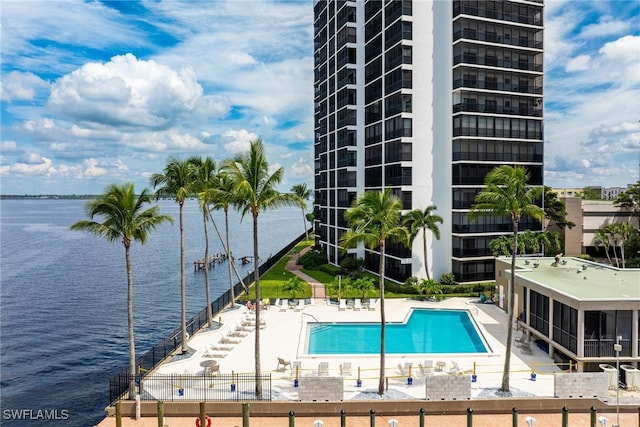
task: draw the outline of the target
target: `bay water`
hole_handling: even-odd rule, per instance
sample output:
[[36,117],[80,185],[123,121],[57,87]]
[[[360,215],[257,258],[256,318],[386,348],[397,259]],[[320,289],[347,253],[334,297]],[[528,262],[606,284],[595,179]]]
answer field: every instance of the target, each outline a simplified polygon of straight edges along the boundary
[[[109,379],[128,365],[125,252],[121,241],[113,244],[85,232],[69,230],[69,225],[87,217],[83,211],[86,200],[52,199],[0,200],[0,426],[94,426],[104,417],[104,409],[109,403]],[[134,241],[131,250],[134,286],[134,311],[136,354],[138,358],[180,325],[180,245],[178,204],[169,200],[160,200],[161,213],[171,215],[175,221],[152,232],[145,246]],[[193,261],[204,256],[203,217],[196,200],[189,200],[184,207],[187,304],[187,320],[206,306],[204,271],[194,271]],[[260,258],[265,260],[303,233],[302,213],[298,208],[283,208],[278,210],[261,212],[259,219],[259,242]],[[251,217],[233,212],[230,216],[231,250],[236,259],[253,254]],[[211,271],[210,284],[213,300],[229,288],[227,262],[216,265]],[[209,222],[210,253],[223,252],[223,248],[213,227]],[[222,212],[213,212],[220,231],[224,236],[224,216]],[[238,271],[244,277],[254,266],[237,262]]]

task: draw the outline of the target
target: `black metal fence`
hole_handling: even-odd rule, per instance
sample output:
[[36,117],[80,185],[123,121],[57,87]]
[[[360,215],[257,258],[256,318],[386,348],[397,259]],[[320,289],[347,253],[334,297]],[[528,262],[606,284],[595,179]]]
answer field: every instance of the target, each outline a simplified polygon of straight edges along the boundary
[[[272,390],[272,380],[270,374],[262,374],[258,379],[261,385],[261,395],[256,394],[256,376],[252,373],[230,373],[224,374],[220,373],[215,375],[205,374],[193,375],[171,374],[153,374],[141,379],[136,377],[136,382],[139,386],[140,400],[149,401],[161,400],[166,402],[179,401],[267,401],[271,400]],[[121,387],[128,387],[130,376],[121,374],[118,378],[122,382]]]
[[[182,331],[180,326],[137,360],[135,365],[137,382],[143,381],[147,374],[169,356],[182,344]],[[110,379],[110,399],[111,405],[128,392],[131,373],[128,367]],[[259,266],[259,271],[261,275],[274,265],[292,249],[300,241],[305,237],[305,232]],[[203,327],[207,322],[206,306],[196,315],[186,323],[187,334],[192,335]],[[222,311],[231,301],[231,291],[227,290],[211,303],[212,311],[214,317]],[[238,296],[245,291],[243,285],[239,280],[234,286],[234,295]],[[245,276],[243,281],[247,286],[254,281],[254,271]]]

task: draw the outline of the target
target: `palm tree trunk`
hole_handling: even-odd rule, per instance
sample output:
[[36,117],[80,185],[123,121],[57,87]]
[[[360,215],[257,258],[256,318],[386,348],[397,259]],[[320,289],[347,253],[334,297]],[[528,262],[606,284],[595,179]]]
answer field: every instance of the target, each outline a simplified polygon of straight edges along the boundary
[[306,243],[308,244],[309,241],[308,228],[306,225],[306,220],[305,216],[304,209],[301,209],[302,214],[303,224],[304,229],[306,238]]
[[128,329],[129,351],[129,370],[130,374],[129,395],[129,399],[131,400],[135,399],[136,385],[135,381],[136,377],[135,362],[135,350],[134,331],[133,308],[133,281],[132,268],[130,256],[130,243],[125,242],[125,256],[127,272],[127,307]]
[[182,339],[182,353],[184,354],[188,352],[186,323],[186,289],[185,266],[185,250],[184,235],[183,212],[184,201],[179,202],[180,241],[180,257],[181,279],[181,317]]
[[228,211],[228,207],[224,207],[225,219],[225,230],[226,246],[226,250],[228,265],[229,282],[230,288],[230,293],[231,307],[233,308],[235,304],[234,286],[232,276],[232,264],[233,262],[231,254],[229,238],[229,226]]
[[508,319],[507,336],[505,354],[505,362],[503,370],[503,374],[501,388],[503,392],[510,392],[510,363],[512,347],[513,335],[514,312],[515,308],[515,273],[516,259],[518,244],[518,220],[513,220],[513,242],[511,262],[511,275],[508,290],[509,299],[508,302]]
[[426,228],[423,228],[423,251],[425,266],[426,271],[427,279],[430,280],[430,276],[428,260],[427,255],[427,241]]
[[384,394],[385,376],[385,329],[386,321],[384,299],[384,283],[385,265],[384,261],[385,251],[385,243],[383,239],[380,245],[379,275],[380,299],[381,332],[380,337],[380,368],[379,377],[378,394],[382,396]]
[[208,207],[205,203],[203,215],[205,243],[205,253],[204,257],[205,265],[205,291],[206,289],[207,323],[210,329],[213,325],[210,290],[209,281],[209,247],[208,224],[207,226],[208,220],[207,215],[208,211]]
[[253,212],[253,229],[254,261],[254,278],[256,295],[255,314],[256,319],[255,338],[255,373],[256,395],[259,399],[262,395],[262,385],[260,377],[260,318],[261,306],[260,302],[261,298],[261,292],[259,280],[258,242],[258,212]]

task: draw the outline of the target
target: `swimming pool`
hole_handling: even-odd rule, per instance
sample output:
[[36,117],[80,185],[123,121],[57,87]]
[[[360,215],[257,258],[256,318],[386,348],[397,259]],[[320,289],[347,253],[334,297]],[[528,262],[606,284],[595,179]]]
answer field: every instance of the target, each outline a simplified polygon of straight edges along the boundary
[[[432,353],[437,354],[460,353],[488,353],[488,347],[467,310],[412,309],[408,319],[403,323],[387,323],[385,345],[386,353],[391,354]],[[307,354],[376,354],[380,352],[380,323],[323,323],[308,323],[307,338]]]

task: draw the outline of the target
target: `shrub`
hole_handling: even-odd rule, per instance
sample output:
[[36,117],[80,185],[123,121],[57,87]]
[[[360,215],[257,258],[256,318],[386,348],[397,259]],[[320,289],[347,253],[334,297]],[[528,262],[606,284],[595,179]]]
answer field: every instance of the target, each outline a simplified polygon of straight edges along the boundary
[[328,274],[332,276],[336,276],[341,274],[342,271],[341,268],[330,264],[325,263],[317,266],[315,269],[323,272]]
[[320,252],[313,250],[311,250],[298,258],[297,264],[302,265],[306,269],[314,269],[323,264],[327,263],[326,255]]
[[456,283],[455,276],[451,273],[446,273],[441,276],[441,277],[439,281],[440,284],[444,286],[451,286],[456,285]]

